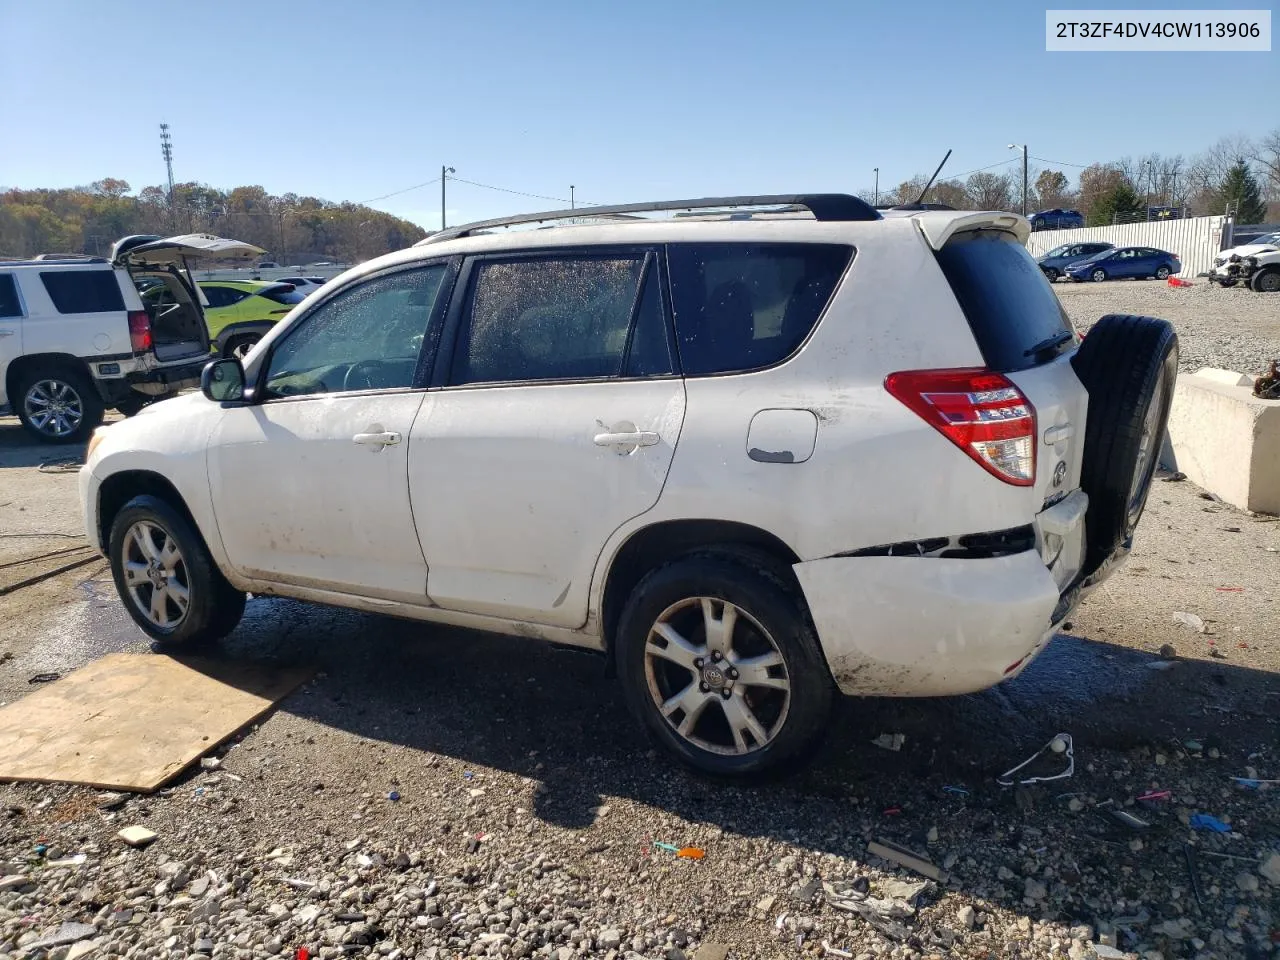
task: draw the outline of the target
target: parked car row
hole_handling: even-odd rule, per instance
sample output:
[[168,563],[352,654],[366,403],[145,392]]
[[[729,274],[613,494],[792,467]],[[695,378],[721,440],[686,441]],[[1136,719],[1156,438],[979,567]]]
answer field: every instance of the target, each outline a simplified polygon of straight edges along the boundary
[[1028,217],[1033,231],[1082,228],[1085,226],[1085,217],[1079,210],[1055,208],[1037,212]]
[[1163,280],[1183,270],[1179,255],[1154,248],[1141,246],[1116,247],[1110,243],[1098,242],[1081,242],[1062,245],[1051,250],[1037,260],[1042,271],[1051,282],[1063,277],[1076,281],[1100,282],[1115,279],[1152,279]]

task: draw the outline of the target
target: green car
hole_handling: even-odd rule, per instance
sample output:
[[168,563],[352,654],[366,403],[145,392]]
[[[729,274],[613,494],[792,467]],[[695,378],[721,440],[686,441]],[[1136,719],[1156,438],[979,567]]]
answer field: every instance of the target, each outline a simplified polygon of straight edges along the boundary
[[279,320],[305,298],[292,284],[262,281],[233,281],[211,280],[197,282],[207,302],[204,312],[215,350],[223,356],[242,356]]

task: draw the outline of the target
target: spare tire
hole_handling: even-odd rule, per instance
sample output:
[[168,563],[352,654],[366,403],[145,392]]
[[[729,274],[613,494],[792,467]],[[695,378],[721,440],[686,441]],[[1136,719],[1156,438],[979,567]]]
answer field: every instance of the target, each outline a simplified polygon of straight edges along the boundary
[[1086,554],[1082,574],[1086,578],[1099,570],[1118,549],[1131,545],[1133,533],[1144,509],[1165,436],[1177,371],[1178,347],[1176,331],[1168,321],[1152,317],[1116,314],[1104,316],[1089,330],[1072,361],[1076,374],[1089,393],[1081,485],[1090,500],[1086,517]]

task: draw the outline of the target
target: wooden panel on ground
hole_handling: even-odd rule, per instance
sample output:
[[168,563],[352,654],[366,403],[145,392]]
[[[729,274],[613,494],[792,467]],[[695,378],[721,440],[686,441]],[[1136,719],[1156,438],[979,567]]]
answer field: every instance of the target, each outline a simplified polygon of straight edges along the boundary
[[116,653],[98,660],[0,710],[0,781],[67,782],[111,789],[150,792],[160,787],[220,743],[256,719],[312,675],[310,667],[277,667],[270,664]]

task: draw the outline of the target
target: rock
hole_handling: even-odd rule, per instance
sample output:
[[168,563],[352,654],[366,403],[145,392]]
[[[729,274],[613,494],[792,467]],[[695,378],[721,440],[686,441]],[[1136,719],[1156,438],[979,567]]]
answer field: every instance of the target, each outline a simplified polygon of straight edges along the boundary
[[215,946],[212,939],[204,938],[197,941],[194,947],[195,952],[201,954],[209,955],[213,953]]
[[205,896],[208,891],[211,882],[207,876],[203,876],[197,878],[191,882],[187,890],[188,895],[195,899],[199,899]]
[[1165,936],[1175,940],[1189,939],[1192,934],[1192,922],[1190,918],[1183,917],[1176,920],[1168,920],[1152,928],[1151,932],[1156,935]]
[[597,943],[599,949],[606,950],[613,950],[620,947],[623,939],[622,933],[614,927],[601,931]]
[[729,947],[722,944],[711,942],[706,942],[701,945],[695,953],[693,960],[726,960],[729,952]]
[[1266,878],[1270,883],[1280,885],[1280,852],[1271,852],[1264,860],[1258,869],[1259,874]]
[[770,914],[774,908],[777,899],[775,895],[770,894],[763,897],[755,904],[755,909],[764,914]]
[[142,826],[133,826],[122,829],[116,836],[130,847],[139,848],[147,846],[158,838],[158,834]]
[[1004,881],[1010,880],[1014,878],[1015,874],[1005,866],[1002,865],[997,872],[997,876],[999,880]]
[[1083,810],[1085,805],[1079,798],[1073,797],[1069,801],[1068,807],[1071,812],[1079,812]]
[[1045,884],[1036,878],[1030,877],[1026,877],[1024,885],[1024,897],[1034,900],[1041,900],[1047,898],[1047,888]]
[[285,947],[281,940],[273,938],[265,942],[263,949],[269,954],[274,955],[281,953]]
[[1203,634],[1206,632],[1206,626],[1202,618],[1194,614],[1180,611],[1173,613],[1172,618],[1174,622],[1191,629],[1198,633]]
[[957,921],[967,930],[973,930],[976,924],[976,911],[971,905],[966,905],[961,907],[957,914]]
[[92,937],[98,932],[96,928],[89,924],[71,921],[65,921],[58,929],[23,946],[27,950],[32,952],[43,949],[49,949],[70,944]]
[[936,843],[939,838],[939,832],[937,826],[931,826],[926,835],[926,841],[929,843]]
[[906,881],[895,879],[887,879],[877,883],[877,890],[881,895],[905,902],[912,906],[916,905],[915,900],[933,886],[933,882],[928,880],[916,881]]
[[94,954],[102,947],[102,942],[96,939],[79,942],[71,946],[66,955],[65,960],[81,960]]
[[34,879],[25,875],[15,874],[0,878],[0,892],[19,890],[28,887],[34,887],[35,883]]
[[1249,872],[1242,872],[1236,875],[1235,881],[1237,886],[1241,891],[1248,892],[1252,892],[1259,889],[1259,882],[1257,876]]
[[822,890],[822,882],[820,878],[814,878],[797,887],[791,894],[793,900],[800,903],[806,903],[812,900],[815,895]]
[[1163,659],[1172,659],[1177,656],[1176,648],[1171,644],[1165,643],[1160,647],[1159,654]]
[[1120,950],[1115,947],[1102,944],[1091,944],[1094,956],[1100,960],[1130,960],[1132,955]]

